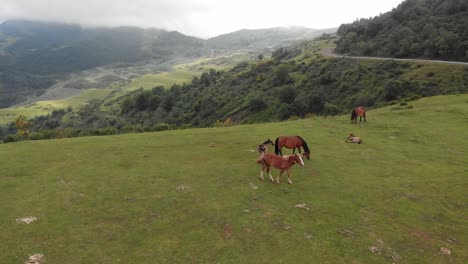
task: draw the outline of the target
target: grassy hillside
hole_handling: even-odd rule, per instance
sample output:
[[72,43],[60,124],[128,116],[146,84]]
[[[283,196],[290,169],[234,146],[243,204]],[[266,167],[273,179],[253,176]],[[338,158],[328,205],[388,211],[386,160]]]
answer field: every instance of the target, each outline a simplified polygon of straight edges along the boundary
[[[389,107],[369,112],[367,124],[350,125],[348,116],[308,119],[289,122],[126,135],[23,142],[0,145],[0,199],[2,203],[0,210],[0,254],[4,263],[22,263],[31,253],[43,253],[49,263],[399,263],[466,263],[468,255],[465,245],[468,240],[467,190],[468,112],[468,94],[426,98],[411,102],[413,109],[393,110]],[[260,168],[255,163],[256,153],[249,151],[268,137],[272,139],[280,135],[301,135],[310,145],[312,156],[304,167],[293,166],[292,172],[294,184],[262,182],[258,179]],[[362,146],[344,143],[345,136],[352,131],[364,139]],[[29,225],[16,223],[15,218],[36,216],[39,220]],[[451,256],[440,254],[441,246],[451,249]],[[310,210],[295,208],[298,203],[306,203]],[[381,254],[369,252],[374,245]]]

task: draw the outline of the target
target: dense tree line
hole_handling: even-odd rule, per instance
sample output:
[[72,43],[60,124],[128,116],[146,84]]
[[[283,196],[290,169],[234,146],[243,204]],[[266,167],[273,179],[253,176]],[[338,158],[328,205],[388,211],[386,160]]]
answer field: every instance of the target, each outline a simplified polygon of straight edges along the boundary
[[344,24],[340,26],[337,33],[340,38],[337,42],[336,51],[340,53],[355,55],[407,58],[423,58],[462,61],[468,61],[468,2],[464,0],[406,0],[396,8],[389,12],[373,18],[358,20],[350,24]]

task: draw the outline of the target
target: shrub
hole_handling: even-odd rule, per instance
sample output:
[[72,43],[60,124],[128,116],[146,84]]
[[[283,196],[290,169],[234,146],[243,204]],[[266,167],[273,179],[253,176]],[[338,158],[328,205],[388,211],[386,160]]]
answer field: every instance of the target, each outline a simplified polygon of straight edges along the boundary
[[262,110],[266,108],[267,106],[266,102],[262,98],[258,97],[254,97],[249,100],[248,106],[249,110],[253,112],[257,112]]
[[18,141],[21,139],[18,136],[14,135],[7,135],[7,136],[3,138],[4,143],[9,143]]
[[340,111],[340,109],[335,105],[330,103],[326,103],[324,106],[323,110],[323,114],[328,115],[337,115]]
[[155,125],[153,129],[155,131],[165,131],[170,129],[170,128],[169,124],[165,123],[159,123]]

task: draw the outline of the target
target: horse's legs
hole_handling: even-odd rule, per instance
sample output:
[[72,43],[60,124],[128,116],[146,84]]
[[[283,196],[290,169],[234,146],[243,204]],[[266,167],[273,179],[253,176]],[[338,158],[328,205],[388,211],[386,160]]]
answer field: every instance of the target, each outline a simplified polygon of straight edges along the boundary
[[264,170],[264,166],[266,166],[262,164],[262,167],[260,177],[261,180],[264,180],[263,174]]
[[271,168],[267,167],[267,171],[269,175],[270,180],[273,182],[275,182],[275,181],[272,175],[271,174],[270,169]]
[[294,154],[296,149],[297,148],[293,148],[293,150],[292,154]]
[[289,168],[285,171],[287,171],[288,179],[288,183],[291,184],[292,184],[292,181],[290,175],[290,168]]
[[364,112],[363,116],[364,118],[364,122],[366,122],[366,116]]
[[280,173],[276,180],[276,184],[277,182],[279,185],[280,181],[280,178],[282,175],[284,171],[284,169],[281,169]]

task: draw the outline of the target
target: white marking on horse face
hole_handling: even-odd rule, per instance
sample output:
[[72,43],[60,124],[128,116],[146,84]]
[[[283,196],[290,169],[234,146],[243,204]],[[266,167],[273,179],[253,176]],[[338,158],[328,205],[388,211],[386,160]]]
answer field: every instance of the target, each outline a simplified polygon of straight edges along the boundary
[[300,161],[299,165],[300,164],[302,166],[304,166],[304,163],[301,156],[298,156]]

